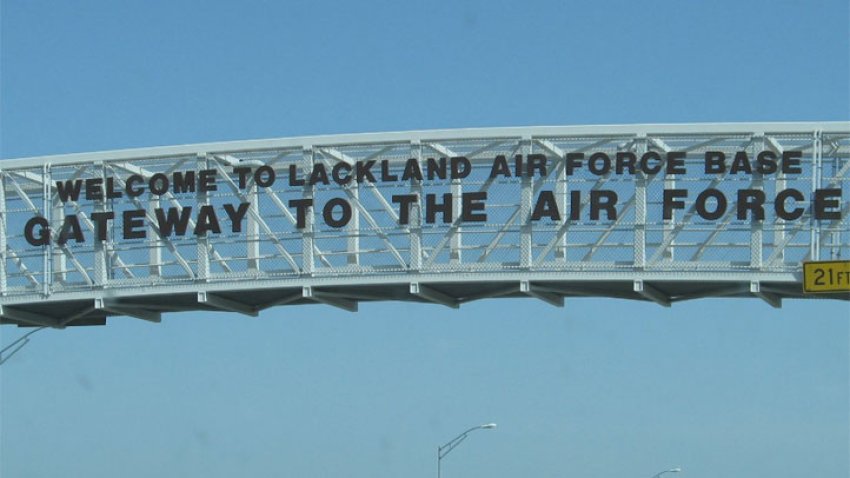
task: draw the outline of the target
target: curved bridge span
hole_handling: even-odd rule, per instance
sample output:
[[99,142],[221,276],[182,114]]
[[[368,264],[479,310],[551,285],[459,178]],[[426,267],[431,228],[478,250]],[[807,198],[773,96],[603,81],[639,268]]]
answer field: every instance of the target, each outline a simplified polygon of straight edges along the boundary
[[[850,123],[816,122],[491,128],[325,136],[205,144],[4,160],[0,164],[0,319],[7,324],[56,327],[103,324],[117,314],[158,322],[165,311],[222,310],[252,315],[275,305],[323,303],[355,311],[360,301],[392,300],[430,302],[452,307],[481,298],[529,296],[560,306],[569,297],[609,297],[652,301],[665,306],[677,301],[708,297],[758,297],[778,308],[784,298],[805,298],[802,285],[802,263],[850,257]],[[850,292],[816,296],[850,300]]]

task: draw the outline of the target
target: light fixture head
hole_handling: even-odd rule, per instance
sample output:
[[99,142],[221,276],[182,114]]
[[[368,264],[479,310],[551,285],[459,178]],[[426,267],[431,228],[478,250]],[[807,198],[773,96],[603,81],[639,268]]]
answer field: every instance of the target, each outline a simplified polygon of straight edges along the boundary
[[480,428],[487,429],[493,429],[497,427],[497,424],[495,423],[490,423],[482,425],[481,424]]

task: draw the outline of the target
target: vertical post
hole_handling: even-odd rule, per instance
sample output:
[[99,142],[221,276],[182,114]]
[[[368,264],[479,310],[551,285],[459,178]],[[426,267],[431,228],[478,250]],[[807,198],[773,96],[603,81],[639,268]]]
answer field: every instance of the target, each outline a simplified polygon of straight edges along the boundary
[[[850,229],[846,227],[844,228],[833,228],[831,233],[829,241],[831,245],[829,260],[837,260],[841,259],[842,249],[842,244],[850,244],[850,241],[842,243],[842,237],[843,231]],[[831,176],[836,183],[839,179],[838,174],[840,170],[840,160],[836,150],[832,151],[833,156],[831,161],[832,167]],[[824,157],[821,158],[822,170],[826,167]],[[824,140],[822,136],[821,143],[821,147],[822,149]],[[821,184],[823,184],[823,180],[821,178]]]
[[[676,220],[676,216],[674,213],[669,221],[663,221],[663,231],[662,244],[667,244],[666,249],[662,252],[662,257],[667,260],[672,261],[675,257],[674,253],[675,249],[674,239],[670,238],[675,228]],[[669,175],[664,172],[664,190],[672,190],[676,188],[676,175]],[[667,163],[665,157],[664,161],[665,167]],[[665,154],[670,151],[661,151]]]
[[[813,132],[813,140],[811,174],[811,187],[812,193],[819,188],[821,183],[822,161],[822,133],[819,129]],[[820,225],[818,221],[814,219],[814,214],[812,214],[810,237],[810,258],[815,261],[820,259]]]
[[[758,270],[763,268],[764,220],[759,221],[751,218],[750,245],[751,256],[750,259],[750,268]],[[764,143],[764,137],[763,133],[759,132],[753,135],[750,147],[750,158],[754,158],[763,147]],[[753,170],[752,177],[752,188],[758,190],[764,190],[764,186],[763,175]]]
[[[784,243],[786,234],[785,234],[787,225],[786,221],[777,216],[775,220],[773,235],[773,246],[774,250],[772,254],[780,264],[784,264],[785,260],[785,247],[779,247]],[[777,170],[777,178],[775,182],[775,186],[774,193],[785,190],[787,185],[786,176],[781,167]],[[783,151],[781,150],[776,151],[777,155],[781,157]],[[766,140],[763,146],[766,146]],[[775,248],[781,248],[778,250]]]
[[[51,234],[50,242],[44,247],[41,268],[41,293],[46,297],[50,295],[50,274],[51,258],[53,254],[53,240],[55,236],[51,230]],[[50,189],[50,179],[48,176],[50,169],[46,163],[41,169],[41,213],[48,224],[51,224]]]
[[[209,246],[209,238],[207,233],[201,236],[196,236],[197,246],[197,276],[199,280],[205,281],[209,279],[210,273]],[[201,188],[197,188],[196,197],[198,210],[200,211],[201,207],[209,204],[209,198],[207,193],[202,191]],[[208,162],[206,153],[197,153],[197,171],[208,169]]]
[[[314,271],[314,256],[313,252],[314,240],[314,206],[307,208],[305,227],[302,231],[302,274],[312,275]],[[312,146],[305,146],[303,149],[302,170],[306,178],[312,173],[314,159]],[[314,199],[313,185],[305,184],[302,195],[304,199]]]
[[564,231],[555,248],[555,260],[558,262],[566,262],[567,254],[567,233],[564,227],[567,222],[568,215],[566,198],[568,194],[568,184],[566,174],[566,158],[559,155],[557,161],[552,165],[558,172],[556,180],[556,204],[561,214],[561,218],[557,223],[558,231],[564,230]]
[[[422,225],[421,218],[422,186],[421,182],[414,178],[411,178],[410,192],[416,196],[416,200],[411,207],[409,219],[410,261],[410,269],[416,271],[420,270],[422,266]],[[419,168],[421,171],[421,145],[419,141],[411,141],[411,157],[416,160]]]
[[260,268],[259,262],[260,250],[260,226],[259,222],[256,218],[260,218],[260,199],[259,188],[253,178],[248,179],[246,196],[250,202],[249,209],[247,216],[247,228],[245,233],[247,252],[247,267],[250,272],[259,272]]
[[[453,222],[455,225],[455,231],[450,240],[450,264],[457,265],[462,263],[462,233],[463,229],[461,225],[462,199],[462,179],[451,179],[451,185]],[[450,161],[449,157],[446,161]]]
[[[42,213],[48,224],[51,224],[52,209],[51,198],[51,189],[50,185],[51,179],[51,172],[49,164],[45,164],[42,169]],[[45,297],[50,295],[52,287],[51,261],[53,252],[53,243],[56,236],[52,234],[53,236],[47,246],[44,247],[42,272],[43,286],[42,292]]]
[[0,170],[0,296],[5,296],[7,292],[7,235],[7,210],[5,188],[5,174]]
[[[646,264],[646,213],[647,197],[646,193],[647,181],[647,177],[642,171],[638,171],[635,180],[635,222],[634,229],[634,267],[642,270]],[[635,141],[636,153],[638,157],[646,153],[647,147],[647,140],[645,134],[639,134]]]
[[347,247],[348,252],[347,257],[347,265],[360,266],[360,209],[358,205],[360,201],[360,189],[359,184],[355,179],[346,185],[344,187],[349,189],[352,202],[352,213],[350,221],[346,228],[348,232]]
[[[52,268],[53,282],[63,284],[66,279],[67,261],[62,246],[53,248],[53,263]],[[56,231],[61,230],[64,214],[64,206],[57,194],[56,196],[51,198],[52,206],[52,213],[51,230]]]
[[[530,218],[532,212],[533,190],[533,185],[532,178],[528,175],[523,166],[523,170],[519,172],[521,179],[520,227],[520,265],[524,268],[530,268],[532,261],[532,228]],[[524,164],[528,161],[528,157],[531,152],[531,137],[524,137],[521,139],[520,150]]]
[[[149,261],[148,268],[150,278],[158,278],[162,276],[162,250],[164,238],[159,235],[159,231],[154,222],[149,220],[147,235],[149,239]],[[156,218],[156,209],[160,208],[160,197],[148,192],[148,213],[151,218]]]
[[[96,287],[104,287],[108,281],[109,273],[108,269],[107,246],[112,237],[109,228],[107,228],[105,240],[101,241],[96,239],[94,241],[94,283]],[[98,162],[92,170],[100,172],[103,183],[105,184],[106,171],[103,162]],[[94,207],[99,212],[106,212],[105,194],[103,199],[97,200]]]

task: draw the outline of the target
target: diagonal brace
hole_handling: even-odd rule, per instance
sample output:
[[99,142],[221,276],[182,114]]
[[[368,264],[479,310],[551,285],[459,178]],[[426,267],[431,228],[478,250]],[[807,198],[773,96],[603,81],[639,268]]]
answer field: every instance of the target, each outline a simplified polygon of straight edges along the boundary
[[668,296],[653,286],[641,280],[635,280],[633,286],[633,290],[645,298],[665,307],[671,307],[671,302],[669,296]]
[[292,303],[299,300],[303,298],[302,293],[294,293],[292,294],[285,295],[271,301],[259,304],[257,307],[258,310],[262,310],[276,306],[285,305]]
[[94,309],[99,310],[103,310],[110,313],[131,317],[138,319],[156,323],[161,322],[161,313],[134,306],[121,303],[115,299],[109,298],[96,298],[94,301]]
[[533,285],[530,281],[520,281],[520,292],[521,292],[531,297],[536,298],[557,307],[564,307],[564,297],[552,292],[541,290]]
[[458,299],[449,295],[417,282],[409,284],[409,293],[433,303],[440,304],[455,309],[459,308],[460,303]]
[[313,301],[337,307],[350,312],[356,312],[358,309],[358,304],[356,301],[333,294],[328,292],[318,291],[309,286],[304,286],[302,289],[302,297],[313,300]]
[[758,281],[752,281],[750,284],[750,292],[757,297],[762,299],[772,307],[775,308],[782,308],[782,300],[780,296],[774,293],[769,292],[762,290],[761,283]]
[[197,297],[199,303],[224,311],[235,312],[254,317],[258,316],[258,312],[256,308],[252,306],[205,291],[199,291]]

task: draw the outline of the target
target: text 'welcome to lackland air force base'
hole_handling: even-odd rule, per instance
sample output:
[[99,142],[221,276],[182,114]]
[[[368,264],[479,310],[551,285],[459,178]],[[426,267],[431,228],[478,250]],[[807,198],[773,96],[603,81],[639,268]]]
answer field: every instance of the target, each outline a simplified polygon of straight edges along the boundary
[[[77,203],[81,200],[96,202],[125,197],[133,199],[148,194],[155,196],[211,193],[218,190],[222,180],[241,191],[278,185],[297,190],[319,186],[349,187],[353,185],[381,183],[417,183],[426,185],[443,181],[461,182],[473,172],[472,162],[463,156],[408,160],[394,168],[388,160],[375,161],[339,162],[329,168],[319,161],[306,171],[294,163],[280,171],[266,164],[255,168],[238,166],[223,178],[217,169],[183,170],[171,174],[157,173],[146,178],[139,174],[56,181],[56,187],[60,201]],[[767,150],[752,155],[742,150],[729,155],[719,151],[706,151],[699,164],[686,164],[687,152],[681,151],[636,153],[625,151],[614,154],[569,152],[562,157],[535,154],[495,157],[489,167],[488,178],[494,180],[512,178],[533,179],[563,173],[564,181],[580,172],[601,177],[621,176],[640,181],[657,176],[686,177],[690,175],[717,176],[725,175],[780,176],[786,179],[802,174],[802,151],[785,151],[780,154]],[[803,201],[810,202],[814,220],[841,220],[842,189],[836,188],[813,189],[809,198],[794,187],[779,190],[769,199],[763,189],[751,188],[736,189],[732,198],[716,187],[695,191],[684,188],[664,188],[661,206],[664,220],[672,219],[676,211],[693,205],[700,218],[711,221],[723,218],[732,203],[738,220],[764,221],[766,208],[771,208],[775,216],[786,221],[798,220],[804,213]],[[153,217],[161,237],[222,233],[222,223],[227,221],[231,233],[240,233],[251,203],[243,201],[238,203],[160,208],[153,209]],[[409,224],[412,206],[418,205],[424,208],[424,223],[487,222],[487,191],[462,192],[457,199],[452,193],[394,194],[390,199],[397,209],[398,224]],[[583,192],[572,190],[561,207],[552,189],[542,189],[536,193],[528,221],[616,221],[618,216],[618,192],[601,188]],[[294,228],[306,228],[308,215],[317,207],[323,220],[329,227],[340,228],[348,225],[352,216],[352,206],[346,198],[336,197],[319,205],[311,198],[295,198],[287,202],[297,218]],[[42,216],[34,216],[24,225],[24,236],[31,246],[43,246],[55,241],[60,245],[72,240],[80,244],[87,239],[76,213],[65,216],[58,234],[51,234],[50,222]],[[145,222],[149,212],[143,207],[121,211],[121,238],[126,239],[144,239],[148,233]],[[100,210],[89,213],[89,218],[95,225],[95,240],[104,241],[116,216],[115,211]],[[587,217],[581,217],[586,202]],[[194,227],[188,230],[192,216]]]

